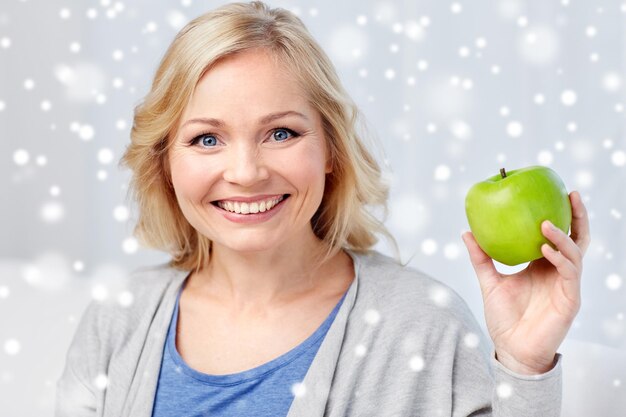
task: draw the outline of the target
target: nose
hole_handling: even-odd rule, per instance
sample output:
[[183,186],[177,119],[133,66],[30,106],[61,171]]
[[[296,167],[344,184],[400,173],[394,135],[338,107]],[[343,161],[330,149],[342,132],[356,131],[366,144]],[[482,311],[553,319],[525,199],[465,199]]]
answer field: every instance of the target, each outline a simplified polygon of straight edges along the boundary
[[251,186],[258,182],[268,178],[268,171],[259,149],[252,145],[244,144],[240,143],[232,146],[228,153],[226,166],[223,173],[223,177],[226,181],[244,186]]

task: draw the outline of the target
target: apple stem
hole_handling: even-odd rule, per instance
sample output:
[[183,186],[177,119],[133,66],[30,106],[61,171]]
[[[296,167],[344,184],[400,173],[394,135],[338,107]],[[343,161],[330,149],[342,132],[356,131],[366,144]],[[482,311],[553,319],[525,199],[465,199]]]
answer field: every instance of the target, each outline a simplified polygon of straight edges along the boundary
[[501,168],[500,171],[501,176],[502,178],[506,178],[506,173],[505,168]]

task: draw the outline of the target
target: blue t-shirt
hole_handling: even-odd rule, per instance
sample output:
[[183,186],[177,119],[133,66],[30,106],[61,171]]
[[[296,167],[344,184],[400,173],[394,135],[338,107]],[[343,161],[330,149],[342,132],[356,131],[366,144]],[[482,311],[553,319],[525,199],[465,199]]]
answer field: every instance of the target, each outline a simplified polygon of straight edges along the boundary
[[269,417],[286,416],[294,397],[293,385],[302,381],[338,311],[346,295],[347,291],[330,314],[315,332],[298,346],[286,353],[260,366],[238,373],[223,375],[210,375],[195,370],[188,366],[179,354],[175,345],[179,302],[181,292],[179,291],[176,301],[165,344],[153,409],[152,417],[196,417],[246,416]]

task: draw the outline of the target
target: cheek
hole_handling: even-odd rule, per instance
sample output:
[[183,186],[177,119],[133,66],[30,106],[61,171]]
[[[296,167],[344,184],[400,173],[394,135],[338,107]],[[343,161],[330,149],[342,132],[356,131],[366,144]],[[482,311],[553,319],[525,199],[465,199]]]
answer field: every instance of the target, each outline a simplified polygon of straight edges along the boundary
[[[323,150],[314,146],[309,147],[304,147],[295,154],[283,160],[281,164],[284,168],[290,172],[285,172],[284,176],[294,182],[298,182],[301,188],[322,188],[325,182],[326,170],[325,156]],[[320,193],[324,190],[320,189]]]
[[188,200],[195,200],[202,197],[203,185],[209,180],[207,170],[202,168],[202,164],[192,155],[175,155],[169,160],[172,183],[176,195],[181,205]]

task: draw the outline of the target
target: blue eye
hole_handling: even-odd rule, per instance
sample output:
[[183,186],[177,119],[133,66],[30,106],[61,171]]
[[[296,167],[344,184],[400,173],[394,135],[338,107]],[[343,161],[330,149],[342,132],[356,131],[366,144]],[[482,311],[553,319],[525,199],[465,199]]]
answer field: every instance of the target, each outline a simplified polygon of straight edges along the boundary
[[[218,146],[219,142],[215,135],[210,133],[203,133],[193,138],[189,143],[192,147],[198,145],[204,148],[209,148]],[[277,142],[285,142],[292,139],[300,136],[301,135],[290,129],[286,128],[277,128],[273,130],[270,140]]]
[[295,137],[297,137],[300,135],[295,132],[289,129],[285,128],[278,128],[274,130],[273,134],[273,138],[278,142],[283,142]]
[[211,147],[217,144],[217,140],[214,136],[208,135],[203,135],[202,138],[202,142],[203,146]]
[[192,145],[200,144],[204,147],[213,147],[217,145],[217,141],[216,137],[211,134],[203,134],[194,138],[191,142]]

